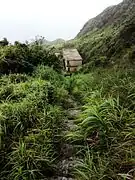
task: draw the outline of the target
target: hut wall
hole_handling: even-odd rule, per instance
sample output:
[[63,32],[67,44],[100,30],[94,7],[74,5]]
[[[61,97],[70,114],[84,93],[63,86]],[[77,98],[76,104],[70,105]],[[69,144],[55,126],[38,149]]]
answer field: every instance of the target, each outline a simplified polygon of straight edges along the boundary
[[82,65],[82,61],[81,60],[77,61],[78,60],[74,61],[70,61],[72,60],[68,61],[66,59],[65,63],[66,71],[75,72],[76,71],[78,67]]
[[69,66],[68,65],[67,60],[65,60],[65,67]]
[[77,67],[82,65],[82,60],[78,61],[80,60],[76,61],[78,60],[74,61],[69,61],[69,66],[73,67]]
[[70,67],[70,72],[75,72],[77,69],[77,67]]

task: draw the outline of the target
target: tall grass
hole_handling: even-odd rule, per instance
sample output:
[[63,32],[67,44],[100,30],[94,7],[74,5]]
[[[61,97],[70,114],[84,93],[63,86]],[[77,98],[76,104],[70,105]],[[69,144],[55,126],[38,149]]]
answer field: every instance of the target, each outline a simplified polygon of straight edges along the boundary
[[[134,127],[135,117],[134,110],[135,106],[134,101],[135,96],[134,92],[135,92],[134,72],[129,70],[122,72],[124,71],[113,69],[115,70],[109,69],[111,70],[104,70],[89,74],[76,76],[76,81],[80,81],[81,86],[78,87],[78,83],[76,83],[72,92],[73,93],[76,88],[78,94],[84,94],[82,103],[83,103],[82,113],[80,115],[76,121],[75,119],[76,126],[73,130],[66,135],[67,140],[71,142],[76,148],[75,158],[77,159],[73,172],[77,179],[81,180],[112,179],[117,179],[119,180],[125,177],[132,179],[134,178],[134,162],[135,158],[134,149],[135,148],[134,141]],[[90,83],[87,79],[88,88],[84,88],[84,79],[90,77]]]
[[24,75],[18,75],[13,74],[8,76],[1,77],[0,82],[1,83],[0,90],[0,162],[1,160],[0,169],[0,179],[10,179],[8,180],[17,179],[43,179],[51,177],[57,173],[57,165],[61,143],[61,133],[65,123],[64,121],[65,117],[64,111],[64,107],[68,106],[68,102],[65,98],[69,98],[68,92],[62,87],[57,85],[62,83],[65,79],[61,75],[57,73],[52,69],[46,68],[42,66],[42,69],[38,68],[35,72],[31,77]]
[[[76,73],[70,77],[65,77],[61,74],[56,72],[51,68],[42,66],[38,66],[33,73],[31,77],[27,75],[13,74],[0,77],[0,162],[0,179],[4,180],[7,179],[48,179],[53,176],[57,175],[61,144],[66,141],[74,146],[74,150],[73,159],[75,159],[74,167],[72,172],[75,178],[79,180],[93,180],[102,179],[106,180],[111,179],[121,180],[125,178],[130,179],[134,178],[135,155],[134,151],[135,147],[135,134],[134,130],[135,126],[135,115],[134,111],[135,107],[135,90],[134,71],[130,69],[124,70],[116,68],[112,69],[97,69],[87,74]],[[66,113],[69,107],[73,107],[73,100],[78,102],[81,109],[80,115],[74,119],[75,127],[68,131],[65,137],[63,137],[63,132],[65,128],[65,120],[68,116]]]

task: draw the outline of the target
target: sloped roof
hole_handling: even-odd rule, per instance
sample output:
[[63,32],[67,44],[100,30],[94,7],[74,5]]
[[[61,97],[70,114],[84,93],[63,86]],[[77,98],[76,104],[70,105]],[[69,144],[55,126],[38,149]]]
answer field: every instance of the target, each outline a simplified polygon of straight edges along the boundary
[[78,49],[64,49],[63,52],[63,56],[65,60],[71,61],[72,60],[77,61],[82,60],[82,58],[77,50]]

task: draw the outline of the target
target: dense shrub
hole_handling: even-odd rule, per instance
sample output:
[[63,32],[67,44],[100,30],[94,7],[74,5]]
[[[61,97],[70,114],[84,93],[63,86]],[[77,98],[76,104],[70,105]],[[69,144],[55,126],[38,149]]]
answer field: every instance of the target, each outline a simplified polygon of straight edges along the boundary
[[42,64],[48,66],[53,67],[55,70],[60,71],[61,67],[60,61],[59,60],[52,51],[50,51],[44,48],[43,46],[39,45],[29,45],[17,43],[15,45],[5,46],[0,48],[0,72],[1,74],[18,73],[31,73],[35,67],[36,66],[39,64]]
[[39,65],[37,64],[42,64],[46,66],[53,67],[51,68],[55,69],[55,71],[60,71],[62,67],[61,68],[61,63],[59,59],[55,56],[54,51],[51,49],[45,49],[43,46],[39,45],[31,45],[29,48],[31,56],[31,61],[30,59],[31,64],[33,64],[35,66]]
[[[41,79],[39,74],[38,78],[34,78],[24,75],[15,75],[10,75],[1,77],[0,98],[0,159],[1,163],[0,168],[0,179],[20,179],[42,179],[51,176],[56,173],[57,168],[56,164],[61,141],[60,137],[64,122],[63,101],[64,97],[59,98],[60,96],[58,90],[53,82],[53,79],[49,81]],[[54,71],[51,69],[52,73]]]
[[55,69],[45,66],[41,65],[37,67],[33,73],[33,77],[40,78],[40,79],[49,81],[53,83],[53,84],[61,87],[64,82],[64,78],[63,75],[55,71],[53,70]]
[[14,45],[16,46],[10,45],[12,46],[8,46],[1,48],[0,49],[0,73],[3,74],[16,73],[20,73],[27,72],[25,73],[31,72],[33,67],[31,63],[30,65],[29,58],[29,50],[27,46],[23,47],[22,47],[19,45]]

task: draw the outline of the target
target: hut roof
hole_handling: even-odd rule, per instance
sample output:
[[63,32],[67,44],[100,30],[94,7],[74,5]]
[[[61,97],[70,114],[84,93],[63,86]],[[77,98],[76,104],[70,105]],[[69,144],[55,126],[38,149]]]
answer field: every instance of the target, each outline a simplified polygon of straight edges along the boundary
[[75,61],[82,61],[82,58],[77,50],[78,49],[64,49],[63,52],[63,56],[65,60],[72,61],[72,60]]
[[57,57],[60,56],[60,55],[59,51],[58,53],[55,53],[56,58]]

